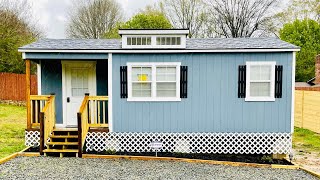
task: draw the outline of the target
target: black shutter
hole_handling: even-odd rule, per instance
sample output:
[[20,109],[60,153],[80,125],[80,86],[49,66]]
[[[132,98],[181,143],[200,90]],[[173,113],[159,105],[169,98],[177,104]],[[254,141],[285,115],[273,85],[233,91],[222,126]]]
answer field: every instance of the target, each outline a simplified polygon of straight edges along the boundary
[[276,65],[275,68],[275,98],[282,98],[282,86],[283,66],[281,65]]
[[187,74],[188,70],[188,67],[186,66],[181,66],[180,69],[180,97],[183,98],[187,98],[187,86],[188,72]]
[[246,94],[246,65],[240,65],[238,71],[238,98],[245,98]]
[[127,75],[127,66],[120,66],[120,92],[121,90],[120,94],[121,98],[127,98],[128,96],[128,90]]

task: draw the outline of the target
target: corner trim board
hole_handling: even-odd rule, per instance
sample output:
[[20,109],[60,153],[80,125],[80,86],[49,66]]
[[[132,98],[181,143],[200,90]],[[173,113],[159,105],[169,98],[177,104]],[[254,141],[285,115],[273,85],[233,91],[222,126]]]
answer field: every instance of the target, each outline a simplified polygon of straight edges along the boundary
[[291,103],[291,133],[295,132],[294,131],[294,117],[295,101],[295,74],[296,66],[295,68],[296,64],[296,52],[293,52],[292,61],[292,95],[291,100],[292,98]]
[[22,54],[22,58],[23,60],[26,59],[26,53],[24,51]]
[[109,114],[108,112],[109,118],[108,116],[109,131],[112,132],[113,132],[113,116],[112,101],[113,97],[112,90],[113,86],[112,88],[112,53],[109,53],[108,56],[108,99],[109,97],[108,104],[108,110]]
[[42,76],[41,73],[42,73],[41,70],[41,60],[39,60],[39,64],[37,64],[37,79],[38,91],[38,95],[42,95],[42,86],[41,79],[42,81],[41,76]]

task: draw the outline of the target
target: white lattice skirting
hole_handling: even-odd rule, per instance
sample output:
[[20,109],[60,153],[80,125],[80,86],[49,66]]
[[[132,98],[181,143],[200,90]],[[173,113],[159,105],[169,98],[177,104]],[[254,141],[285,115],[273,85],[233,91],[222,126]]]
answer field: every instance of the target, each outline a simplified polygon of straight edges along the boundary
[[40,132],[38,131],[25,131],[25,145],[29,147],[38,147],[40,144]]
[[290,153],[292,145],[292,138],[291,133],[133,133],[111,132],[108,133],[104,132],[89,132],[86,137],[86,152],[95,151],[100,152],[106,150],[114,150],[120,152],[152,152],[150,145],[151,142],[158,141],[162,142],[163,145],[160,151],[165,152],[203,153],[230,154],[286,154]]

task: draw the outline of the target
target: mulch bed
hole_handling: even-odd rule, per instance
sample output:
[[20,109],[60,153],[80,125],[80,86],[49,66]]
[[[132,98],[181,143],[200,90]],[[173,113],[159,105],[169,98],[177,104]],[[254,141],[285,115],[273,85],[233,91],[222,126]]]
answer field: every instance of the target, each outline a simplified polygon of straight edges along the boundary
[[[215,154],[193,153],[174,153],[162,152],[158,152],[157,155],[159,157],[166,157],[185,158],[194,159],[211,160],[224,161],[241,162],[248,163],[269,164],[289,165],[293,165],[292,163],[284,159],[282,160],[274,159],[273,160],[272,155],[266,154],[249,154],[251,155],[245,154]],[[126,152],[109,152],[111,151],[97,152],[92,151],[87,153],[90,154],[111,155],[119,155],[140,156],[155,156],[155,152],[142,152],[138,153]]]

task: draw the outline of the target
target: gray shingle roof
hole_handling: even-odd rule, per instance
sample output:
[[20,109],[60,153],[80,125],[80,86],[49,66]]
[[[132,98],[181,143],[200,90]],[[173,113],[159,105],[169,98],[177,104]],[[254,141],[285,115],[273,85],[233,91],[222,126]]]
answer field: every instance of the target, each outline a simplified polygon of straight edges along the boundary
[[210,39],[187,39],[187,49],[299,49],[299,47],[281,40],[277,38],[212,38]]
[[[208,38],[206,39],[187,39],[186,49],[193,50],[212,50],[235,49],[299,49],[299,47],[283,41],[279,39],[275,38]],[[21,50],[114,50],[121,49],[121,40],[115,39],[42,39],[38,41],[24,46],[19,48]]]

